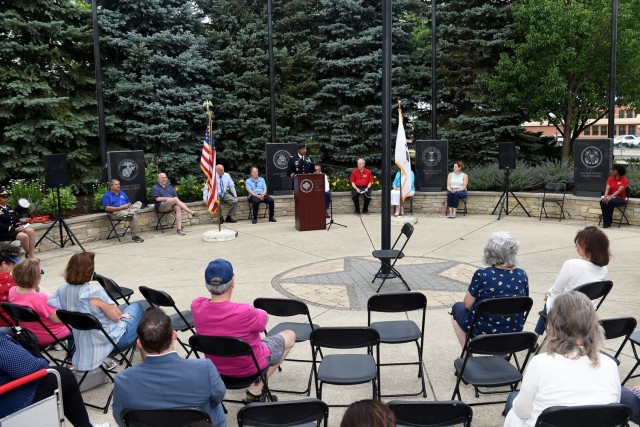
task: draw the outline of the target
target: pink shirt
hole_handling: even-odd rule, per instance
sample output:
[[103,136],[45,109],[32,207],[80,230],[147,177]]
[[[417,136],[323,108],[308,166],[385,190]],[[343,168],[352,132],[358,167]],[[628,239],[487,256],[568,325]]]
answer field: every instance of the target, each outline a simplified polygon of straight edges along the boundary
[[[9,301],[14,304],[20,305],[32,308],[40,317],[42,321],[51,331],[57,338],[62,339],[67,337],[70,333],[69,329],[64,324],[57,324],[49,320],[49,316],[58,309],[52,307],[47,304],[47,299],[49,295],[33,291],[23,294],[16,291],[17,287],[14,287],[9,290]],[[40,345],[48,345],[55,341],[48,332],[37,322],[21,322],[20,327],[30,330],[37,338]]]
[[[192,301],[191,308],[195,327],[197,334],[209,336],[222,336],[240,338],[247,342],[251,346],[261,368],[265,368],[268,363],[266,358],[271,354],[268,348],[262,341],[260,333],[264,332],[268,318],[267,313],[248,304],[242,304],[229,301],[219,302],[211,302],[208,298],[199,297]],[[223,357],[214,357],[206,356],[214,363],[220,374],[231,376],[248,376],[255,373],[255,367],[249,356],[233,358]]]

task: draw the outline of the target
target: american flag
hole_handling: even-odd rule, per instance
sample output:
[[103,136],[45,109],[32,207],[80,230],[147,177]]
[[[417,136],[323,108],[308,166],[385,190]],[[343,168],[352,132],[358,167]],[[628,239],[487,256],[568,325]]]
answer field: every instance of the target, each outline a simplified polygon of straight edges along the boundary
[[206,177],[206,182],[208,198],[206,202],[208,210],[212,214],[216,212],[218,205],[218,188],[216,180],[218,175],[215,173],[216,159],[216,153],[214,139],[212,131],[212,120],[211,113],[207,111],[207,125],[200,163],[201,168]]

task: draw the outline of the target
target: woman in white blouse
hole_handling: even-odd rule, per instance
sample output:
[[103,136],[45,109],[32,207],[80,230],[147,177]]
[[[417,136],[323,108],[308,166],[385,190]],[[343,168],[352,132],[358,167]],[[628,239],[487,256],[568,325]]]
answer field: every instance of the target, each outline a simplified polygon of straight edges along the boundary
[[549,313],[547,329],[547,340],[540,354],[536,355],[527,366],[519,393],[515,392],[510,395],[505,408],[506,416],[504,427],[533,426],[544,409],[554,406],[573,406],[618,403],[620,399],[621,388],[617,366],[613,359],[600,353],[604,340],[604,332],[598,321],[598,316],[589,298],[580,292],[570,291],[558,295]]
[[462,171],[464,168],[464,163],[459,160],[453,163],[453,171],[448,175],[447,184],[447,203],[448,211],[447,218],[455,218],[460,198],[466,198],[467,194],[468,176]]

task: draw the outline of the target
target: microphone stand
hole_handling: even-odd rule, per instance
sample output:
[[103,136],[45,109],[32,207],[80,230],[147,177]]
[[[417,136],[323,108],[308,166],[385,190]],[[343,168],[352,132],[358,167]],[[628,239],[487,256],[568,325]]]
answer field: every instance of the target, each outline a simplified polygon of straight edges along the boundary
[[333,199],[331,196],[330,203],[330,220],[327,224],[328,228],[327,229],[328,232],[330,230],[331,226],[335,224],[337,226],[339,226],[347,228],[347,226],[336,222],[333,219]]

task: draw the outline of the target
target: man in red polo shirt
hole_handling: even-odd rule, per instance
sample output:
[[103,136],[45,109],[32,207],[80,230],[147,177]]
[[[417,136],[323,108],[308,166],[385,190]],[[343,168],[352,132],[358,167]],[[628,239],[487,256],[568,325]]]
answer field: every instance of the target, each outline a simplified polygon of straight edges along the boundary
[[359,199],[360,195],[364,195],[364,204],[362,213],[369,214],[368,207],[371,200],[371,188],[373,181],[373,176],[370,170],[365,167],[365,160],[361,158],[357,160],[357,168],[354,169],[351,174],[350,179],[352,189],[351,193],[355,208],[354,214],[359,215],[360,213],[360,208]]

